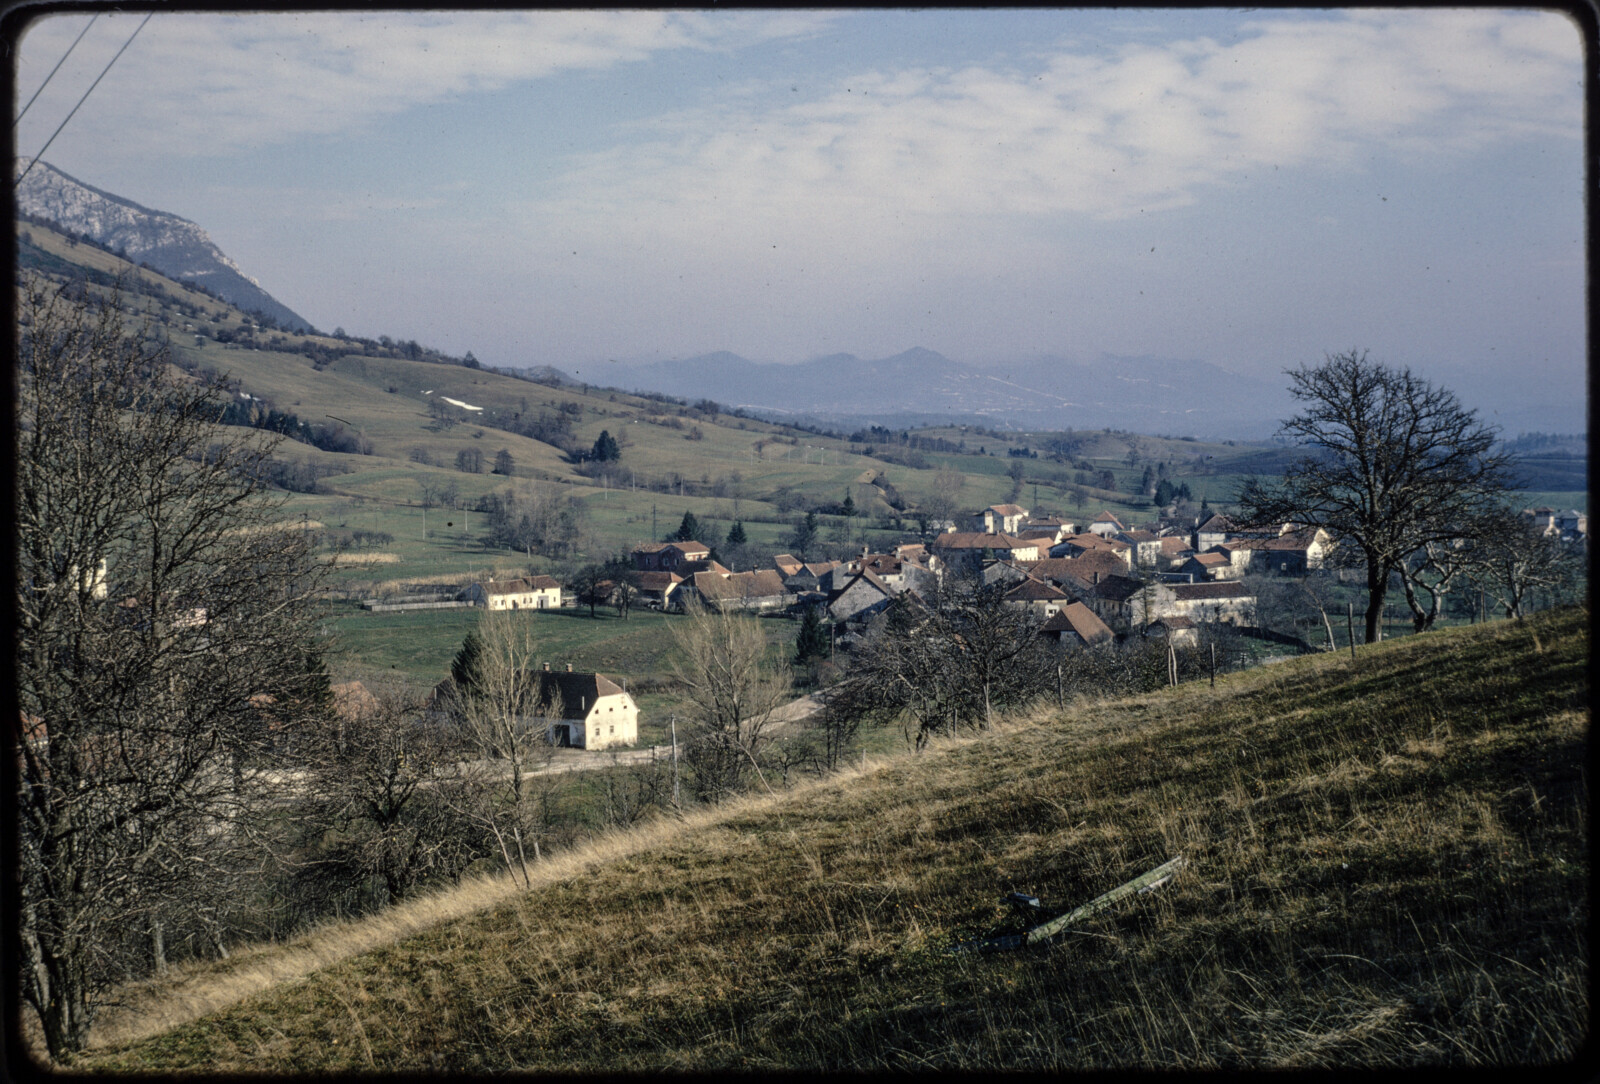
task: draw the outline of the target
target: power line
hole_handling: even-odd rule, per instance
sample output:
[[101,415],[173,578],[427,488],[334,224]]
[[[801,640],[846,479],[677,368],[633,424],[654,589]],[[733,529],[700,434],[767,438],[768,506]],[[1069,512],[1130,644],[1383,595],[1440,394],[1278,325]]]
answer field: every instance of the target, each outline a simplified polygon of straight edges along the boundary
[[99,83],[153,15],[153,11],[148,13],[127,41],[111,60],[45,144],[14,183],[17,187],[35,165]]
[[89,21],[52,70],[13,121],[14,129],[39,95],[45,88],[93,24],[98,18],[98,11]]

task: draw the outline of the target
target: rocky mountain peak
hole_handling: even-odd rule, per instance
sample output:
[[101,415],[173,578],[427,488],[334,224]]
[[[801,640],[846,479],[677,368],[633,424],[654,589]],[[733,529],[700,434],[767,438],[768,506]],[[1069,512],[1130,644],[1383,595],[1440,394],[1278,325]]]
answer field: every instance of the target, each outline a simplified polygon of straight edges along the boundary
[[[195,282],[243,309],[269,315],[285,328],[310,328],[310,323],[276,300],[213,243],[204,228],[175,214],[150,209],[80,181],[42,161],[37,161],[14,192],[19,212],[47,220],[126,255],[129,260],[145,263],[172,278]],[[27,167],[27,159],[16,160],[13,177],[20,176]]]

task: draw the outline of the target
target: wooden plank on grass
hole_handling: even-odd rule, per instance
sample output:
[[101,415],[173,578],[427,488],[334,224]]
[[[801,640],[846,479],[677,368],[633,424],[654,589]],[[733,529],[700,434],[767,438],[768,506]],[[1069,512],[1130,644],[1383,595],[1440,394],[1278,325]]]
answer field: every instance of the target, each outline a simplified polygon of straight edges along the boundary
[[1163,885],[1187,864],[1183,855],[1179,856],[1067,913],[1028,931],[1025,944],[1040,944],[1065,931],[1074,924],[1130,896],[1152,890]]

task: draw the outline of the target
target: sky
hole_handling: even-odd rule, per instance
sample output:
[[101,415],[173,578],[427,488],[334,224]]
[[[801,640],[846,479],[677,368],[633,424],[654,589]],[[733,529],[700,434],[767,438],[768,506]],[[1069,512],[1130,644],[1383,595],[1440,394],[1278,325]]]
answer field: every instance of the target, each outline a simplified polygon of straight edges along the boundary
[[[1566,431],[1582,427],[1587,350],[1583,37],[1566,15],[1529,9],[1063,9],[1031,9],[156,13],[43,155],[77,180],[194,221],[271,294],[320,328],[407,339],[502,366],[660,360],[726,350],[760,361],[791,362],[841,351],[875,359],[919,346],[980,367],[1038,355],[1196,359],[1282,386],[1283,371],[1353,347],[1460,389],[1470,404],[1543,396]],[[17,153],[35,155],[144,16],[132,12],[101,15],[15,128]],[[73,12],[32,23],[17,48],[17,104],[27,101],[90,19]]]

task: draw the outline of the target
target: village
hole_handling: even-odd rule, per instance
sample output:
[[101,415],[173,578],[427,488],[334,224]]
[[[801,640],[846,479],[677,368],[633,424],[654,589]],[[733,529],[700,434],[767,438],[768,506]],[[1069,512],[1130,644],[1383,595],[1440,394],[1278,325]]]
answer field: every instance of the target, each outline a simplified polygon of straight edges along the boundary
[[[629,553],[632,571],[577,587],[545,575],[483,580],[442,592],[364,601],[367,611],[476,607],[486,612],[537,612],[597,605],[681,613],[709,611],[801,620],[810,610],[827,630],[830,652],[848,652],[897,599],[921,608],[942,577],[963,577],[1000,588],[1003,605],[1032,613],[1036,634],[1066,650],[1101,648],[1140,639],[1191,647],[1223,628],[1312,650],[1305,640],[1258,625],[1258,598],[1244,578],[1349,577],[1331,561],[1336,542],[1326,530],[1289,523],[1244,526],[1217,512],[1185,522],[1173,515],[1132,526],[1107,510],[1086,521],[1031,514],[1027,507],[1004,502],[943,522],[933,536],[842,560],[804,561],[786,552],[772,555],[769,567],[734,571],[717,560],[711,547],[694,540],[638,543]],[[639,709],[623,680],[545,662],[527,681],[529,700],[523,725],[557,749],[595,752],[631,749],[639,743]],[[1587,554],[1587,517],[1582,512],[1542,507],[1522,510],[1521,518],[1542,536]],[[819,710],[826,690],[798,698],[784,713],[783,722],[795,722]],[[453,695],[448,677],[429,693],[429,707],[445,711]],[[368,694],[355,681],[336,689],[346,710]],[[607,766],[612,761],[569,757],[556,771]],[[1321,615],[1333,647],[1329,614]]]

